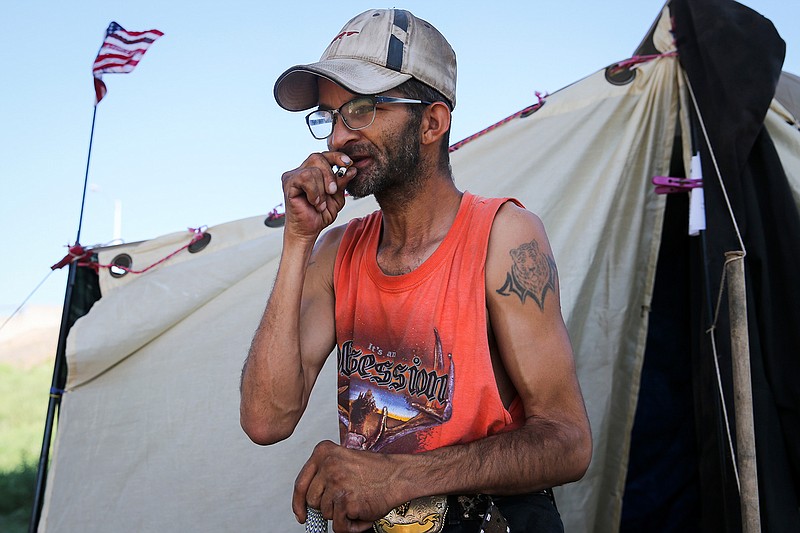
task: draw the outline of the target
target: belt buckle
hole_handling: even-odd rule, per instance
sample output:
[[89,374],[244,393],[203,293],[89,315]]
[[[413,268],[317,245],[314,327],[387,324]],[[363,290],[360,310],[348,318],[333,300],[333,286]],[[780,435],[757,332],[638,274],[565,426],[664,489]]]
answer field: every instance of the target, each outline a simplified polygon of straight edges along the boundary
[[384,517],[374,522],[373,527],[376,533],[439,533],[443,530],[448,506],[446,496],[429,496],[415,499],[395,508]]

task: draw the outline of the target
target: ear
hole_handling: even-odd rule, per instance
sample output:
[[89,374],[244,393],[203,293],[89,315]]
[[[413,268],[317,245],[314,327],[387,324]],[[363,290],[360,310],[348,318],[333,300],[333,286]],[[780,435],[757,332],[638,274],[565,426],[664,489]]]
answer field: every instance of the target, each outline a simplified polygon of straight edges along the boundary
[[434,144],[443,137],[445,133],[449,130],[451,122],[451,113],[449,108],[444,102],[435,102],[427,107],[424,114],[421,125],[421,144],[426,145]]

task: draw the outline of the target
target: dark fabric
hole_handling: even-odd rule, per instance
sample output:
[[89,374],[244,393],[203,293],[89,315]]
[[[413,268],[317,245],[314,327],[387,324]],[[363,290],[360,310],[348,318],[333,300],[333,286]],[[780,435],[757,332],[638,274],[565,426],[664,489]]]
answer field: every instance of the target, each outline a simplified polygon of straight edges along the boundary
[[[404,43],[400,39],[391,34],[387,54],[387,62],[386,67],[399,72],[403,66],[404,52]],[[408,28],[409,17],[407,12],[402,10],[394,10],[394,26],[405,32]]]
[[396,9],[394,12],[394,20],[393,22],[395,26],[404,32],[408,31],[409,18],[409,14],[407,11]]
[[[563,533],[564,529],[560,515],[551,496],[541,493],[520,495],[495,498],[494,503],[508,522],[511,533]],[[478,533],[481,525],[481,520],[469,520],[456,523],[448,523],[444,529],[444,533]],[[453,518],[449,515],[455,510],[451,508],[448,512],[448,517]]]
[[620,533],[650,531],[691,533],[700,530],[699,486],[691,375],[688,371],[691,365],[691,317],[689,313],[691,284],[690,267],[690,238],[687,231],[688,209],[688,195],[684,193],[668,196],[657,268],[638,402],[631,438],[631,445],[620,529]]
[[[672,0],[671,6],[680,61],[691,82],[726,189],[747,250],[745,262],[756,441],[762,526],[764,532],[796,531],[800,520],[800,326],[800,282],[794,262],[800,255],[800,219],[780,162],[763,123],[780,75],[785,48],[773,25],[759,14],[735,2],[723,0]],[[720,423],[722,416],[716,389],[716,378],[709,339],[703,332],[711,323],[708,297],[717,298],[726,252],[740,249],[710,152],[699,134],[704,179],[707,231],[703,260],[708,264],[707,294],[697,297],[703,320],[695,325],[695,400],[701,475],[703,531],[739,531],[738,499],[725,438]],[[729,418],[733,432],[734,414],[727,306],[724,297],[716,336]]]
[[76,321],[88,313],[91,308],[101,297],[98,273],[94,269],[87,267],[80,267],[72,263],[69,268],[74,270],[74,284],[71,290],[67,288],[69,299],[67,306],[68,311],[66,323],[62,325],[62,330],[59,335],[59,345],[57,349],[56,357],[62,359],[55,364],[55,371],[57,375],[54,386],[59,389],[63,389],[67,379],[67,367],[65,356],[66,339],[69,331]]
[[401,68],[403,59],[404,46],[403,42],[395,36],[391,34],[387,54],[387,62],[386,67],[399,72]]
[[80,318],[88,313],[91,308],[101,297],[101,295],[98,272],[89,267],[77,267],[75,285],[70,304],[70,309],[68,327],[71,328],[74,323]]

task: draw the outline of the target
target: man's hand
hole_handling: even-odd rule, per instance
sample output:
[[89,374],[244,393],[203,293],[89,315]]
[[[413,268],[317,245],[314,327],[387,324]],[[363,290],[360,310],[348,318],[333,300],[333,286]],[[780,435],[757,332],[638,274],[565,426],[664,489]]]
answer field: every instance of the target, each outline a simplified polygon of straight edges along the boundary
[[397,471],[396,466],[390,465],[393,459],[391,455],[348,449],[337,445],[330,441],[323,441],[316,446],[311,456],[299,473],[295,482],[292,505],[293,511],[300,523],[306,520],[306,506],[320,510],[325,518],[333,521],[333,530],[337,533],[361,532],[371,528],[372,522],[384,516],[393,508],[405,501],[393,501],[397,480],[392,479]]
[[[344,187],[356,175],[357,170],[348,156],[339,152],[323,152],[310,155],[298,169],[283,173],[282,180],[286,213],[285,234],[298,237],[313,243],[323,229],[332,224],[344,205]],[[348,167],[347,171],[342,177],[337,177],[332,170],[333,165]]]

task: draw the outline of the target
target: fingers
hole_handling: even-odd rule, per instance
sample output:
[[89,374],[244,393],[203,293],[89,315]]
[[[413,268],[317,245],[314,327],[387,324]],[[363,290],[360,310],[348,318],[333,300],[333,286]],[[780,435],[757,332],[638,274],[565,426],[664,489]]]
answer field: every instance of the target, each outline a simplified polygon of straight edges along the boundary
[[[328,440],[318,443],[309,459],[300,471],[295,481],[292,503],[292,509],[298,521],[302,523],[308,519],[307,512],[308,507],[320,510],[323,516],[328,520],[337,519],[337,515],[342,515],[341,510],[337,508],[343,494],[341,490],[329,485],[328,477],[330,473],[325,470],[325,466],[328,461],[329,455],[337,446]],[[348,531],[340,527],[333,531]]]
[[295,481],[292,500],[292,509],[299,523],[304,523],[307,518],[307,514],[306,509],[308,497],[307,495],[309,487],[317,471],[316,464],[310,459],[301,470]]
[[[352,161],[347,155],[337,152],[324,152],[311,155],[300,167],[283,175],[284,190],[288,199],[304,196],[309,204],[316,207],[321,212],[324,208],[323,203],[326,195],[334,195],[341,191],[349,180],[355,176],[356,170],[352,166]],[[337,175],[334,169],[338,170],[344,168],[344,172]]]
[[[335,533],[344,532],[350,532],[357,533],[372,529],[372,521],[365,521],[357,518],[360,510],[353,500],[352,496],[349,492],[344,490],[332,491],[327,490],[316,498],[311,495],[311,490],[309,490],[308,497],[309,501],[308,506],[312,508],[318,508],[323,517],[332,522],[332,528]],[[311,503],[319,500],[318,504]]]
[[[347,184],[356,174],[357,170],[348,156],[340,152],[324,152],[310,155],[300,167],[283,174],[282,181],[286,211],[285,236],[298,237],[313,243],[321,231],[334,222],[345,203],[344,191]],[[336,176],[333,169],[334,165],[347,169],[342,176]]]
[[[379,508],[373,509],[374,505],[370,505],[370,497],[366,497],[359,482],[359,476],[355,474],[352,462],[357,457],[353,454],[366,454],[370,452],[355,452],[344,449],[330,441],[322,441],[315,448],[311,456],[299,473],[295,481],[292,505],[293,511],[298,521],[302,523],[308,519],[307,507],[318,509],[326,519],[332,520],[333,532],[361,532],[371,528],[372,520],[383,515],[382,511],[383,504],[378,504]],[[371,458],[371,454],[362,456],[362,460],[367,457]]]
[[[320,154],[324,157],[331,169],[331,173],[323,173],[324,178],[325,190],[329,195],[333,195],[340,191],[349,179],[344,179],[350,169],[353,162],[348,156],[339,152],[324,152]],[[350,178],[355,175],[355,168],[350,173]]]
[[321,479],[321,468],[328,454],[325,450],[338,449],[337,445],[330,441],[322,441],[316,445],[310,457],[297,475],[294,486],[292,504],[293,511],[299,522],[304,522],[306,518],[306,505],[322,510],[324,515],[330,517],[330,513],[326,514],[322,507],[325,485],[324,479]]
[[332,528],[334,532],[339,533],[337,532],[357,533],[372,530],[373,522],[369,522],[357,519],[350,519],[347,513],[346,506],[342,505],[336,507],[334,514],[333,512]]

